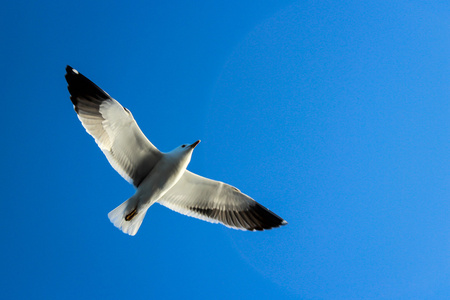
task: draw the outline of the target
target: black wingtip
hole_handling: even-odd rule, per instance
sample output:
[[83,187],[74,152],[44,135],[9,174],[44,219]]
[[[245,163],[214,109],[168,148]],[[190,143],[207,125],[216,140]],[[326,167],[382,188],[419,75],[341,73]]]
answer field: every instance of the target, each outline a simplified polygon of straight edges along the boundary
[[81,75],[77,70],[73,68],[69,65],[67,65],[65,69],[66,71],[66,76],[70,74],[77,75]]
[[252,209],[253,218],[257,221],[254,226],[248,229],[252,231],[261,231],[280,227],[289,224],[285,220],[262,205],[256,202]]
[[94,83],[75,69],[68,65],[67,64],[65,77],[68,84],[68,89],[71,96],[71,100],[75,106],[77,103],[77,97],[83,97],[88,99],[92,99],[105,100],[111,98],[104,90],[100,88]]

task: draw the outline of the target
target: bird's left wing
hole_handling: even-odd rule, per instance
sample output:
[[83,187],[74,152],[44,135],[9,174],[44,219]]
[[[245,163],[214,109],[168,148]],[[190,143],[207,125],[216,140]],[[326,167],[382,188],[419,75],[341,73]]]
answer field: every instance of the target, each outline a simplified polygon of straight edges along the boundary
[[139,128],[130,111],[124,107],[91,81],[76,70],[67,65],[65,77],[68,83],[68,89],[71,95],[71,100],[82,124],[88,133],[93,136],[96,142],[107,158],[110,163],[117,172],[128,181],[137,187],[153,168],[163,155],[145,136]]
[[221,223],[228,227],[237,229],[254,231],[274,228],[288,223],[280,217],[238,190],[238,189],[222,182],[211,180],[186,170],[181,179],[157,202],[177,212],[190,216],[214,223]]

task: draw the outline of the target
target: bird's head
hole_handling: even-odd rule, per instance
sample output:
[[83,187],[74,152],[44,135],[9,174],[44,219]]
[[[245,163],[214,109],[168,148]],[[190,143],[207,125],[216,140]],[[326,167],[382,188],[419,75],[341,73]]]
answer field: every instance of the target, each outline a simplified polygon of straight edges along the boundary
[[192,144],[183,144],[171,151],[170,154],[175,156],[187,158],[188,161],[190,161],[194,148],[200,143],[200,139]]

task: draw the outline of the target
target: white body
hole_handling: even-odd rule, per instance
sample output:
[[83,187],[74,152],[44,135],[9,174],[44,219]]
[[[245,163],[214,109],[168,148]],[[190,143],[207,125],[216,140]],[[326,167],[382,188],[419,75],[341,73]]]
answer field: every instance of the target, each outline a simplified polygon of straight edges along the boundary
[[[135,194],[121,205],[108,214],[109,218],[114,225],[125,233],[132,235],[136,234],[148,209],[163,196],[177,183],[184,173],[190,161],[194,147],[187,146],[185,151],[179,147],[168,153],[165,153],[152,170],[139,186]],[[123,217],[130,214],[136,208],[136,213],[130,221],[126,221]]]

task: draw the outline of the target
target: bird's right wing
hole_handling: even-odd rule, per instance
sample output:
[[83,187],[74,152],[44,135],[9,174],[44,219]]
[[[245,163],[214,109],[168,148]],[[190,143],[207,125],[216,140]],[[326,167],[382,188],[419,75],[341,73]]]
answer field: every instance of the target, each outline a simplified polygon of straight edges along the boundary
[[157,202],[177,212],[190,216],[214,223],[221,223],[228,227],[237,229],[254,231],[274,228],[287,224],[287,222],[269,210],[241,192],[236,188],[222,182],[211,180],[200,176],[186,170],[181,179]]
[[147,139],[138,126],[130,111],[125,108],[100,88],[87,78],[71,67],[67,65],[65,77],[68,83],[68,89],[71,95],[71,100],[82,124],[88,133],[93,136],[96,142],[107,158],[110,163],[117,172],[128,181],[138,187],[142,181],[150,172],[162,156],[161,152]]

